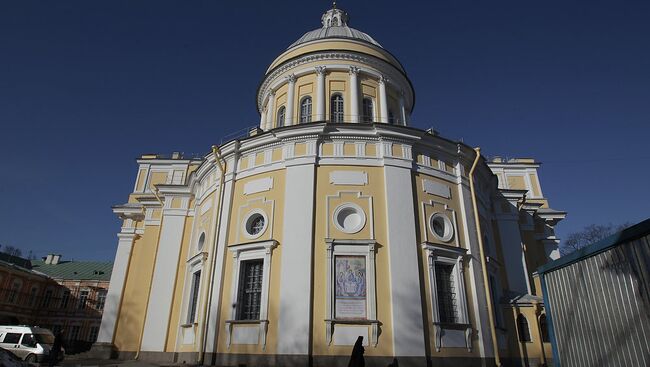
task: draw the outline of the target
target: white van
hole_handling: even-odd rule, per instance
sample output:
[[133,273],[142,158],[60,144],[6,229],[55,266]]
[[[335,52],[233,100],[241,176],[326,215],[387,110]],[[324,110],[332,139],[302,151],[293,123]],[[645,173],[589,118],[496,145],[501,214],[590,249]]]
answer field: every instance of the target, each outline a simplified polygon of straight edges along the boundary
[[[52,332],[48,329],[38,327],[24,326],[0,326],[0,347],[12,352],[19,358],[29,362],[41,362],[49,360],[50,351],[54,343],[55,337]],[[64,352],[62,347],[59,360],[63,359]]]

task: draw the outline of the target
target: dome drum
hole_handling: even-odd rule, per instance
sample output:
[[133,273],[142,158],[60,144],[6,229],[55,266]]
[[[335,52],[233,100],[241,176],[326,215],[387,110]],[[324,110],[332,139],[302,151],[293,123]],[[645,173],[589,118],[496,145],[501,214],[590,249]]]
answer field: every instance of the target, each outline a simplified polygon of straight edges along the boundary
[[[407,78],[384,61],[351,52],[332,52],[306,56],[301,60],[295,60],[293,64],[289,64],[268,75],[260,87],[258,94],[258,107],[261,116],[260,127],[263,131],[307,121],[300,118],[300,99],[308,96],[312,98],[312,113],[309,122],[322,121],[351,122],[379,122],[406,125],[413,106],[413,94],[411,85]],[[333,119],[328,99],[339,92],[345,101],[344,118],[340,120]],[[363,99],[369,97],[373,102],[370,115],[364,112]],[[283,106],[286,110],[285,121],[278,121],[277,113]],[[280,98],[284,94],[292,101],[281,102]]]

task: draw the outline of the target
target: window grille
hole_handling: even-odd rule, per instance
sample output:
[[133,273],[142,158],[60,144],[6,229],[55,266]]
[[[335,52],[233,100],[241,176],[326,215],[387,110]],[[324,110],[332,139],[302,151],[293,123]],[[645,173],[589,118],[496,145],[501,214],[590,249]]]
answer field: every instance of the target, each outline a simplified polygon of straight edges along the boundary
[[340,123],[344,121],[344,102],[343,98],[340,94],[332,95],[331,102],[331,111],[332,119],[331,117],[332,122]]
[[373,103],[372,99],[368,98],[363,98],[363,112],[362,121],[366,123],[372,123],[373,121]]
[[457,302],[457,298],[455,288],[453,271],[455,265],[436,263],[435,268],[437,295],[438,309],[441,323],[457,323],[458,319]]
[[263,260],[251,260],[242,262],[242,267],[239,284],[239,291],[237,308],[237,320],[258,320],[260,315],[260,307],[262,287],[263,271]]
[[199,270],[193,274],[192,279],[192,283],[190,303],[188,311],[188,318],[187,320],[189,324],[194,323],[196,315],[196,311],[198,302],[198,298],[200,287],[201,271]]
[[519,336],[519,341],[524,342],[530,342],[531,340],[528,322],[526,318],[526,317],[521,314],[520,313],[517,317],[518,332]]
[[278,127],[281,127],[285,125],[285,122],[286,110],[285,106],[283,106],[279,108],[277,115],[277,120],[276,122]]
[[301,104],[300,115],[300,123],[304,123],[311,122],[312,104],[312,102],[311,97],[306,97],[302,100]]

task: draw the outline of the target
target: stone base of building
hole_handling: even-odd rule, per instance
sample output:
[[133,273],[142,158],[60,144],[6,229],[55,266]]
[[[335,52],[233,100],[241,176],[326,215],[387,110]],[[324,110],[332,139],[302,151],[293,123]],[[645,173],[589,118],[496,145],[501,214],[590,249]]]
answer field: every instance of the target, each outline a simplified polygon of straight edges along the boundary
[[[206,365],[212,358],[212,365],[219,366],[247,366],[272,367],[276,366],[291,367],[295,366],[332,367],[344,367],[348,366],[350,356],[315,356],[311,357],[304,355],[265,355],[243,354],[216,354],[216,356],[206,356]],[[486,359],[467,357],[441,357],[437,358],[417,357],[387,357],[365,356],[365,365],[369,367],[425,367],[429,366],[444,367],[466,367],[493,366],[495,362],[491,359]]]
[[91,359],[114,359],[118,357],[118,353],[115,348],[113,344],[109,343],[94,343],[89,351],[76,355],[76,358]]
[[[311,357],[306,355],[272,355],[221,353],[206,353],[203,365],[207,366],[232,367],[244,366],[267,367],[302,367],[306,366],[321,367],[347,367],[350,356],[315,356]],[[426,367],[430,366],[443,367],[490,367],[495,365],[492,358],[487,359],[468,357],[389,357],[365,356],[365,365],[369,367]],[[141,351],[137,360],[159,364],[176,364],[197,365],[199,354],[195,352],[147,352]],[[112,357],[122,360],[131,360],[135,359],[136,352],[121,351]],[[509,366],[515,366],[520,364],[512,364],[515,360],[509,360],[503,364]]]

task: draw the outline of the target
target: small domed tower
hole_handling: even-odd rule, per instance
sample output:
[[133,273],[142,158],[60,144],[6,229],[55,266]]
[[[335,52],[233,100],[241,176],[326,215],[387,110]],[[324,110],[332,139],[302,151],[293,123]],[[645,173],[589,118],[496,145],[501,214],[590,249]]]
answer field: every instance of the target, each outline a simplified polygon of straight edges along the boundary
[[307,32],[290,46],[271,63],[258,90],[257,97],[258,110],[261,116],[260,129],[266,131],[276,128],[311,122],[353,123],[385,123],[406,126],[414,104],[414,91],[404,69],[398,60],[369,35],[348,26],[349,15],[335,6],[322,15],[320,28]]

